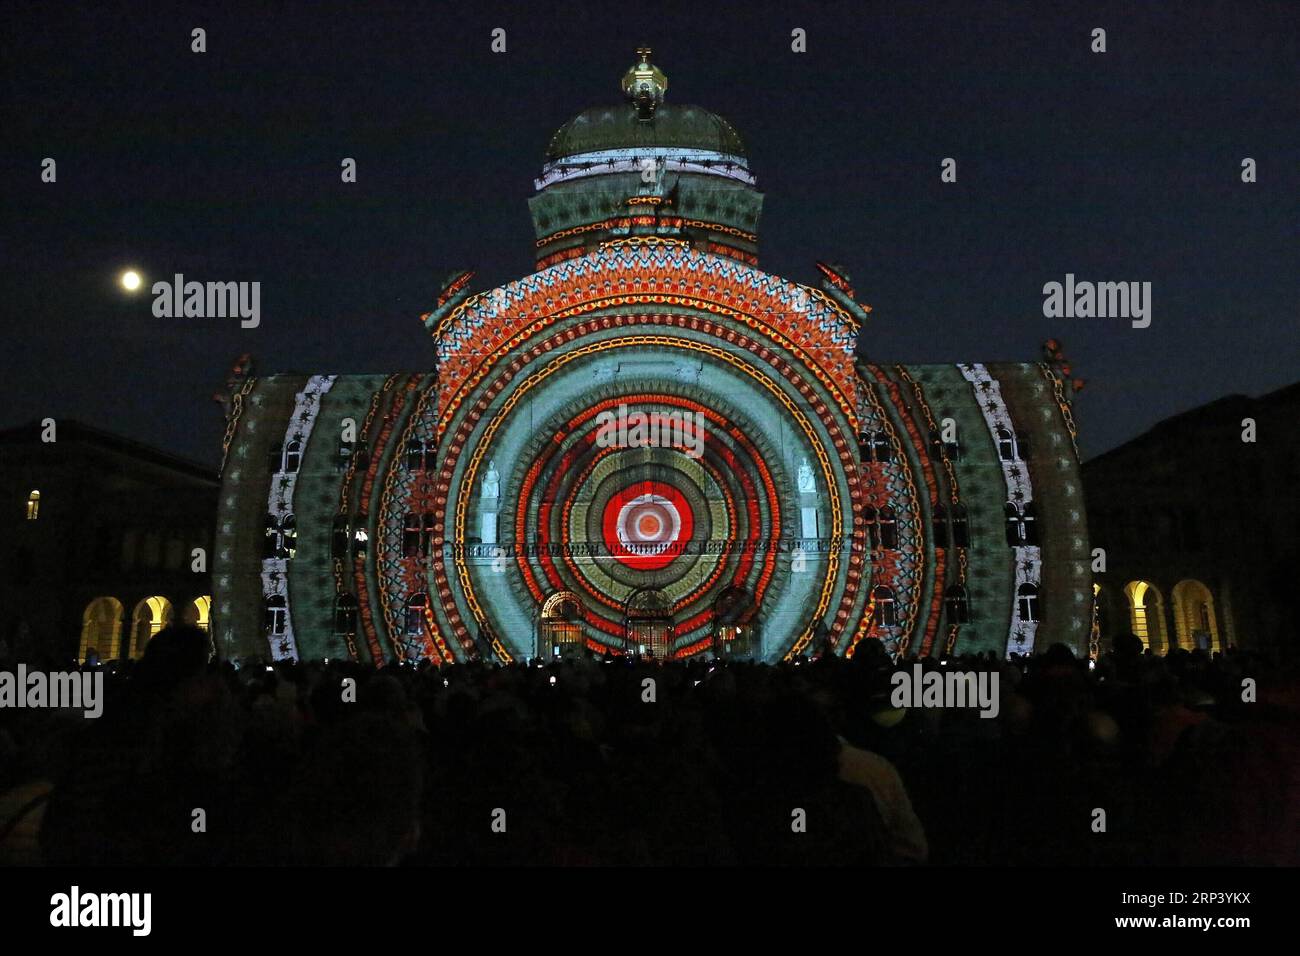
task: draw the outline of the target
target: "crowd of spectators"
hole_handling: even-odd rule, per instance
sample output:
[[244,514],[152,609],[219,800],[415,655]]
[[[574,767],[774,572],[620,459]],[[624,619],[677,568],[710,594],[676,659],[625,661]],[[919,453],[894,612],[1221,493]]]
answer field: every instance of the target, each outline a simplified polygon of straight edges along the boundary
[[1148,654],[1132,635],[1120,635],[1097,661],[1080,660],[1063,645],[1006,661],[992,654],[919,659],[924,668],[997,674],[998,716],[986,719],[974,708],[898,708],[891,703],[891,674],[918,661],[890,658],[878,641],[863,641],[851,659],[827,653],[779,664],[694,659],[668,663],[611,658],[512,664],[393,664],[379,669],[350,662],[209,661],[207,634],[179,624],[161,631],[140,661],[103,667],[105,702],[98,720],[67,711],[0,710],[0,864],[658,865],[663,864],[1077,864],[1295,864],[1300,861],[1300,696],[1296,673],[1246,652]]

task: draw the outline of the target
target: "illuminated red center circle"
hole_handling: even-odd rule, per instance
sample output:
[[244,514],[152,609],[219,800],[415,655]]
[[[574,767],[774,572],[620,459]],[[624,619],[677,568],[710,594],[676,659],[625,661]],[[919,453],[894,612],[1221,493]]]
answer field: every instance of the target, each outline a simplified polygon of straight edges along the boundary
[[691,539],[694,521],[690,506],[677,489],[663,482],[645,481],[628,486],[610,498],[604,507],[602,527],[604,542],[611,555],[626,566],[643,570],[652,570],[665,567],[673,561]]

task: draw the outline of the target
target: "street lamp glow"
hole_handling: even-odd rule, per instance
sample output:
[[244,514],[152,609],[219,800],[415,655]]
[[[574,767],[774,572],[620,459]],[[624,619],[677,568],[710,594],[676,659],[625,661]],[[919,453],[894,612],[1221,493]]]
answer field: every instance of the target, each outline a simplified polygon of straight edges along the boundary
[[140,287],[142,281],[140,276],[135,270],[128,270],[121,275],[121,285],[128,291],[135,291]]

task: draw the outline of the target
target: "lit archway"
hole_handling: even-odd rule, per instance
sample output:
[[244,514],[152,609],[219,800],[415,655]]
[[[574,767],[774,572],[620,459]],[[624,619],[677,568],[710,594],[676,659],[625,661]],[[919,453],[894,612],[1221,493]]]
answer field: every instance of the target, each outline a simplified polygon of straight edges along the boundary
[[141,600],[136,606],[133,617],[131,657],[142,656],[147,642],[173,619],[173,607],[167,598],[155,595]]
[[579,654],[584,647],[583,622],[585,618],[585,609],[577,595],[570,591],[561,591],[548,596],[540,612],[537,654],[541,658],[566,657]]
[[119,655],[124,606],[114,597],[105,596],[94,599],[87,606],[84,612],[78,660],[85,662],[90,652],[94,650],[100,660],[115,660]]
[[664,592],[654,588],[643,588],[635,591],[628,598],[625,609],[626,643],[627,653],[640,656],[649,655],[658,661],[671,657],[674,634],[673,603]]
[[756,632],[757,606],[749,589],[733,586],[722,591],[714,602],[714,655],[721,658],[752,659],[759,657],[761,653]]
[[186,605],[182,613],[182,622],[198,627],[205,631],[209,631],[211,596],[199,596]]
[[1174,620],[1178,646],[1188,649],[1202,647],[1208,650],[1221,650],[1222,646],[1218,630],[1213,597],[1208,587],[1198,580],[1186,579],[1177,584],[1172,590]]
[[1142,642],[1144,646],[1157,653],[1165,653],[1169,648],[1169,642],[1165,619],[1162,594],[1149,582],[1138,580],[1129,583],[1124,590],[1128,601],[1131,630]]

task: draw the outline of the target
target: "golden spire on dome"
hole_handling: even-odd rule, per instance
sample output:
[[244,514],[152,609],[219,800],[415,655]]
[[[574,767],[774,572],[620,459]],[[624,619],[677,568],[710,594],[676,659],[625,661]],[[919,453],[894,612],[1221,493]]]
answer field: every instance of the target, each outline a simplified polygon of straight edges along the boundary
[[639,119],[646,121],[652,120],[656,108],[662,103],[668,84],[666,76],[659,68],[650,63],[651,47],[640,47],[636,51],[640,58],[639,62],[635,64],[624,74],[621,85],[625,94],[637,109]]

